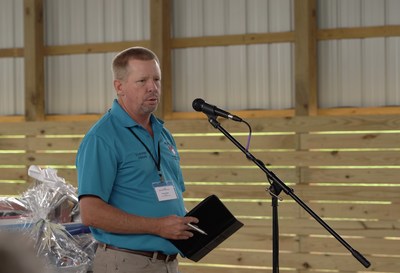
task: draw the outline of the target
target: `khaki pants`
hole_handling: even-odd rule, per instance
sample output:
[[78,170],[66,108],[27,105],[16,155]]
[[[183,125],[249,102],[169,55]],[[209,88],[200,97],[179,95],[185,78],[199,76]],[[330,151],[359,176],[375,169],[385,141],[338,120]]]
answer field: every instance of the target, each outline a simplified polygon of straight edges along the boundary
[[93,267],[93,273],[178,273],[178,263],[177,259],[167,262],[153,258],[146,257],[140,255],[123,252],[111,249],[106,249],[99,247],[96,252]]

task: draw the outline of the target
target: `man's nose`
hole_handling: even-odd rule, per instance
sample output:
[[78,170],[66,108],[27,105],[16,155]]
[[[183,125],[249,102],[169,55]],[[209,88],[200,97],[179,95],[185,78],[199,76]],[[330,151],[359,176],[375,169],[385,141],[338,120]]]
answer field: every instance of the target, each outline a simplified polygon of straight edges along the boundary
[[159,82],[156,80],[149,80],[148,83],[148,89],[151,90],[158,90],[160,86],[159,87]]

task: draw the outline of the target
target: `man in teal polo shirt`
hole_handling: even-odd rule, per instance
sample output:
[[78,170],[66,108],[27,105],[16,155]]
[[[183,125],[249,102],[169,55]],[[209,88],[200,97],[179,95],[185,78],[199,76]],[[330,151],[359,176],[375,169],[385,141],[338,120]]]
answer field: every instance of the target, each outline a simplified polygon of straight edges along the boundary
[[171,134],[153,114],[159,104],[161,93],[161,73],[158,58],[152,51],[138,46],[121,51],[113,60],[114,87],[118,97],[113,103],[112,107],[86,134],[79,148],[76,161],[78,176],[78,189],[82,222],[91,228],[93,235],[99,243],[94,262],[94,273],[128,272],[132,273],[137,272],[178,273],[178,264],[176,257],[179,252],[167,239],[184,240],[194,236],[188,223],[197,223],[198,219],[191,217],[184,217],[185,211],[182,194],[185,188],[175,142]]

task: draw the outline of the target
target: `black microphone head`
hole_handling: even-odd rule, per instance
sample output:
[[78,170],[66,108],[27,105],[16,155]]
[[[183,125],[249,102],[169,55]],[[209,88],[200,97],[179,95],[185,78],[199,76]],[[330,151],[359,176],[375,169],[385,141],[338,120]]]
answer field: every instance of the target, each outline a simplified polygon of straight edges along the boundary
[[201,111],[202,111],[203,106],[205,102],[203,99],[199,98],[198,98],[194,100],[192,104],[193,109],[200,112]]

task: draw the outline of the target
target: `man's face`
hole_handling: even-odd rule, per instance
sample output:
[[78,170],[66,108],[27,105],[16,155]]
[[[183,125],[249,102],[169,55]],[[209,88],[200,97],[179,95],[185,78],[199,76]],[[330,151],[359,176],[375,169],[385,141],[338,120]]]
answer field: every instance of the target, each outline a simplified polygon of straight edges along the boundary
[[158,63],[154,60],[130,60],[129,62],[128,77],[123,81],[116,81],[114,82],[120,101],[122,101],[124,109],[131,115],[149,115],[155,111],[160,101],[161,91],[161,72]]

